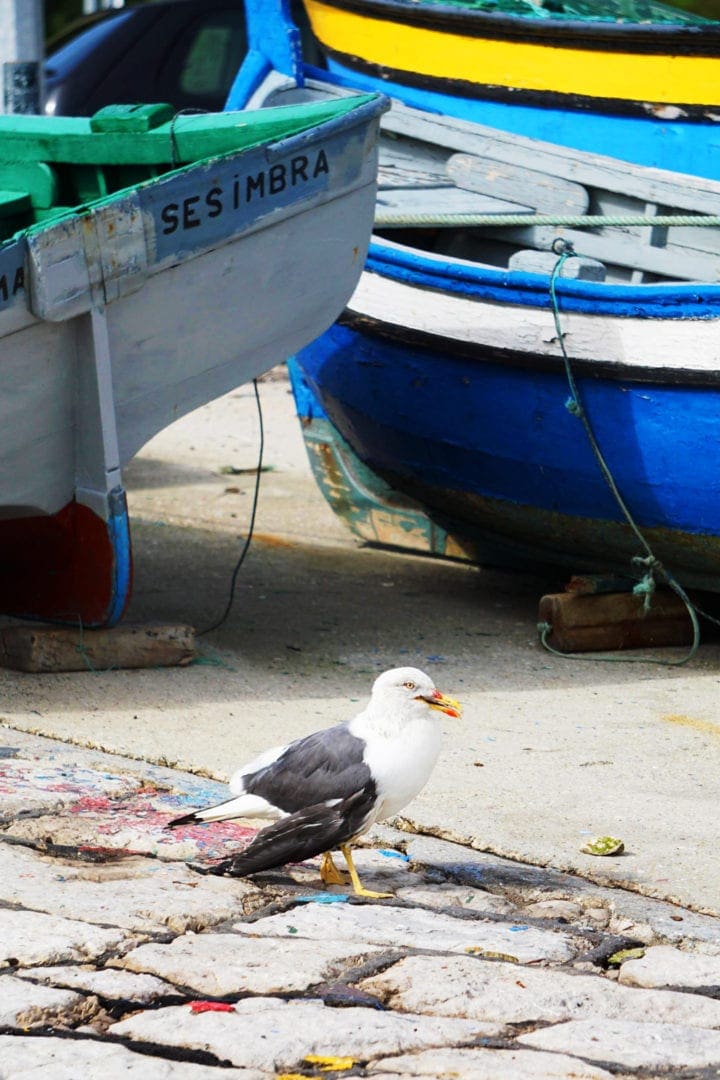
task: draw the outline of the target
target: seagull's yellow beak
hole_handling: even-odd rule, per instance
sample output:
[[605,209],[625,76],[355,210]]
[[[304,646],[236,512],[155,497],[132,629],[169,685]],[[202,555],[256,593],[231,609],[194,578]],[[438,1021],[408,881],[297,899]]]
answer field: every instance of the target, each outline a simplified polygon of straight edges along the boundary
[[440,711],[451,717],[458,718],[462,715],[462,707],[458,701],[435,690],[432,696],[422,697],[432,708]]

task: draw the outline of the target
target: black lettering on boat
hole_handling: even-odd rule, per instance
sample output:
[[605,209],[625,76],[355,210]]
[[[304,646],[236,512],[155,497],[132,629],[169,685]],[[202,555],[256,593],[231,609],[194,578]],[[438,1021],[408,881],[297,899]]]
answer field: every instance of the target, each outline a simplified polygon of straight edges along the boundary
[[318,177],[321,173],[329,174],[329,165],[325,151],[321,149],[318,154],[313,174],[313,178]]
[[221,198],[223,192],[220,187],[213,187],[206,193],[205,201],[208,208],[208,218],[214,218],[220,215],[223,209]]
[[233,185],[233,209],[238,210],[240,203],[240,181],[238,177],[235,177]]
[[246,182],[246,202],[250,202],[254,193],[259,192],[259,196],[263,199],[265,192],[265,176],[264,172],[260,172],[254,177],[248,175]]
[[284,164],[276,164],[269,169],[269,193],[272,195],[278,194],[284,190],[286,186],[286,168]]
[[178,227],[179,222],[178,213],[179,208],[177,203],[170,203],[163,207],[160,214],[161,219],[167,227],[163,229],[163,235],[169,235],[175,232]]
[[24,267],[21,265],[14,269],[0,275],[0,303],[4,303],[24,290]]
[[183,229],[188,229],[200,226],[201,220],[196,211],[195,205],[200,202],[200,196],[191,196],[184,199],[183,204]]
[[308,181],[307,169],[309,163],[306,155],[301,155],[292,159],[291,164],[291,183],[294,187],[299,180]]

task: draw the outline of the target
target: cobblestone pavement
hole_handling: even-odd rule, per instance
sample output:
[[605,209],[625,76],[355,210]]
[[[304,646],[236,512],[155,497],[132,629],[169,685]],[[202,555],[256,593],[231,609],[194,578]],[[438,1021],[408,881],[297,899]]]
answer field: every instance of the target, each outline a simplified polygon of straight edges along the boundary
[[252,829],[228,824],[165,831],[164,824],[180,810],[223,797],[224,786],[191,775],[3,728],[0,756],[0,1078],[168,1077],[186,1080],[367,1076],[379,1080],[419,1077],[500,1080],[507,1078],[716,1077],[720,1075],[720,922],[713,917],[395,828],[377,829],[356,858],[368,886],[395,894],[392,900],[366,902],[320,885],[317,860],[245,881],[206,873],[214,861],[245,845]]

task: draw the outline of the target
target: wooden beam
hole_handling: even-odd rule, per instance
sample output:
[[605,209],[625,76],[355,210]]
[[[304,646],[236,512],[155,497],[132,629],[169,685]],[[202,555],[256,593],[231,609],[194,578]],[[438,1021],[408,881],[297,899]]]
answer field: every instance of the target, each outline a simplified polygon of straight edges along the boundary
[[44,627],[14,626],[0,630],[0,666],[26,672],[43,673],[73,671],[101,671],[113,669],[163,667],[189,664],[196,655],[194,628],[183,625],[145,624],[135,626],[125,625],[109,629],[88,630],[63,627]]

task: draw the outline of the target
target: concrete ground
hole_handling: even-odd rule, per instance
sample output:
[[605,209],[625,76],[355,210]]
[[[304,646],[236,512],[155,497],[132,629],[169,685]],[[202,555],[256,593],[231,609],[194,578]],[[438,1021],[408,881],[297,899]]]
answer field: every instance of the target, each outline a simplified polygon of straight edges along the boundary
[[[428,670],[440,688],[464,702],[463,720],[446,720],[445,752],[427,788],[405,813],[415,830],[671,901],[698,912],[720,914],[720,870],[716,854],[720,775],[720,722],[717,705],[720,658],[718,641],[704,643],[691,664],[578,662],[549,656],[537,643],[536,626],[539,597],[563,583],[363,548],[326,507],[309,472],[287,382],[280,369],[260,385],[266,431],[265,460],[254,541],[239,573],[233,609],[223,626],[199,637],[200,660],[187,668],[33,675],[1,670],[2,720],[8,727],[225,779],[234,768],[264,748],[348,717],[365,699],[377,672],[408,663]],[[190,622],[200,631],[220,618],[250,515],[259,430],[252,387],[245,387],[167,429],[149,444],[127,470],[137,576],[129,621]],[[579,850],[590,838],[608,833],[624,840],[624,855],[598,859]],[[683,650],[657,650],[652,660],[679,658]]]

